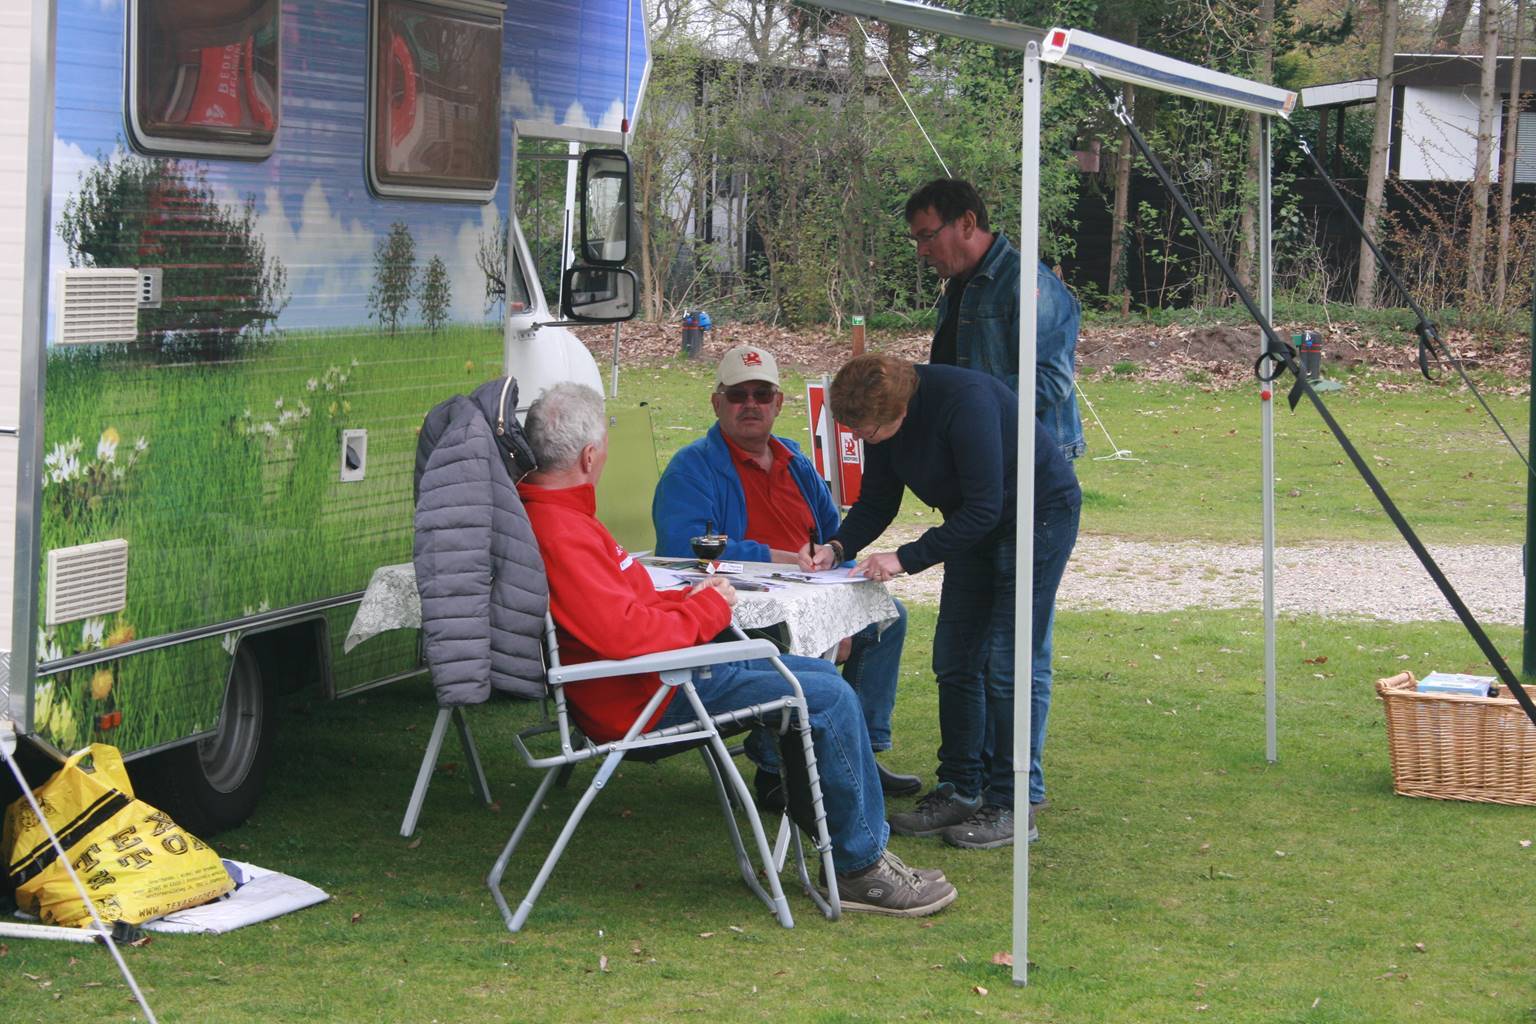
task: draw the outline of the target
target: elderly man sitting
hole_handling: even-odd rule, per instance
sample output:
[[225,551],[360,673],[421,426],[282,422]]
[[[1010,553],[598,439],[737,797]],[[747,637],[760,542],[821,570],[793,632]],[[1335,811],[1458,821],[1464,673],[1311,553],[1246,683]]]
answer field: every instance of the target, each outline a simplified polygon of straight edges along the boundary
[[[601,395],[582,385],[564,382],[549,389],[529,409],[525,427],[540,468],[518,485],[544,559],[562,659],[569,663],[622,658],[708,642],[728,625],[736,595],[728,580],[712,579],[684,591],[656,592],[647,571],[617,542],[595,516],[595,487],[607,459],[607,430]],[[957,893],[941,872],[911,870],[886,845],[888,834],[879,780],[862,714],[855,697],[829,663],[818,659],[787,657],[783,660],[798,677],[807,701],[843,909],[900,916],[925,916],[952,903]],[[593,740],[607,741],[623,734],[661,682],[654,674],[582,683],[566,691],[573,716]],[[727,710],[783,697],[790,688],[767,661],[723,664],[694,676],[695,689],[709,711]],[[692,713],[684,706],[664,706],[651,726],[685,722]]]
[[[840,518],[829,488],[793,440],[773,435],[773,426],[784,402],[775,357],[765,349],[743,344],[726,352],[719,365],[711,402],[717,421],[704,436],[681,449],[672,458],[657,485],[652,511],[659,555],[688,556],[691,537],[703,534],[709,526],[728,537],[725,559],[794,563],[810,556],[809,545],[825,543],[839,528]],[[844,640],[838,651],[845,681],[857,692],[874,752],[892,748],[891,724],[907,622],[906,609],[897,601],[898,619],[883,628],[874,624]],[[747,751],[761,767],[755,781],[760,803],[774,809],[782,808],[778,762],[771,749],[756,736]],[[892,773],[876,763],[884,793],[889,796],[913,795],[922,787],[918,776]]]

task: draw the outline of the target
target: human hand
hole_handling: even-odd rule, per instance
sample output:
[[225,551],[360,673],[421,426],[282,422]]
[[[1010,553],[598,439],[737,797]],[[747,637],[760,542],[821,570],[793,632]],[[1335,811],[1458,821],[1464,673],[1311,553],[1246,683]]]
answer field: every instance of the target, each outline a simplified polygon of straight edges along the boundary
[[860,562],[853,571],[870,579],[882,582],[886,582],[903,571],[899,560],[894,552],[881,552],[869,556]]
[[803,564],[802,550],[801,552],[790,551],[781,549],[770,549],[771,555],[770,561],[774,563],[799,564]]
[[842,664],[847,661],[851,653],[852,641],[852,636],[844,638],[839,642],[834,659],[834,664]]
[[817,545],[812,549],[804,551],[801,563],[801,569],[808,572],[819,571],[832,568],[836,563],[836,551],[831,545]]
[[701,581],[693,586],[690,591],[690,596],[701,592],[706,589],[713,589],[723,598],[729,607],[733,607],[737,601],[737,592],[728,579],[721,576],[713,576],[708,579]]

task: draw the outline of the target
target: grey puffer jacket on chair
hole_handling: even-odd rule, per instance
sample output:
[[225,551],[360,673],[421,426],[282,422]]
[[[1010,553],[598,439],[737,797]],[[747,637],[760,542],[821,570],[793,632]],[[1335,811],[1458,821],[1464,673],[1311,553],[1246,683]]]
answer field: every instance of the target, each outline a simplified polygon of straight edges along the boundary
[[426,658],[442,708],[487,701],[493,689],[522,697],[537,697],[544,693],[541,636],[549,595],[540,551],[514,483],[533,467],[533,457],[516,419],[517,382],[509,377],[482,384],[471,396],[457,395],[431,409],[424,422],[417,445],[414,562],[421,605]]

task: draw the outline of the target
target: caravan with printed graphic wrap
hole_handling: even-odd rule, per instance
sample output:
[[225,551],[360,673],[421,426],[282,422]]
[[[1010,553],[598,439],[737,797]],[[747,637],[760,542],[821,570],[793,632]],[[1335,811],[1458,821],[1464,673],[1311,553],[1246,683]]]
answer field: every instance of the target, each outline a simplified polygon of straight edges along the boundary
[[[548,308],[516,210],[518,146],[533,138],[622,150],[650,66],[642,5],[613,0],[22,0],[0,10],[0,77],[17,85],[0,102],[0,413],[0,581],[14,613],[0,624],[0,711],[39,747],[57,756],[96,740],[119,746],[145,775],[168,781],[172,812],[199,833],[243,821],[261,789],[271,755],[276,695],[308,684],[337,697],[420,672],[415,633],[404,631],[344,655],[340,644],[372,568],[411,557],[414,435],[427,409],[504,371],[517,375],[527,403],[552,379],[601,380],[591,355]],[[575,269],[564,290],[567,306],[598,322],[625,319],[634,308],[632,276],[604,266]],[[593,195],[608,194],[606,238],[624,231],[628,162],[619,154],[592,166]]]

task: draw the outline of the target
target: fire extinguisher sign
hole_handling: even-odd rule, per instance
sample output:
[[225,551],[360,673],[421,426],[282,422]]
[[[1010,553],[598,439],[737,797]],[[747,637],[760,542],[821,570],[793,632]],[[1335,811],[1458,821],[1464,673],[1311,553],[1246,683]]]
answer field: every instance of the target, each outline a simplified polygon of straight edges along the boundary
[[835,421],[825,401],[828,383],[824,376],[820,381],[807,381],[807,404],[814,463],[817,471],[829,485],[835,502],[843,509],[857,501],[861,488],[863,468],[863,444],[844,425]]

